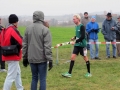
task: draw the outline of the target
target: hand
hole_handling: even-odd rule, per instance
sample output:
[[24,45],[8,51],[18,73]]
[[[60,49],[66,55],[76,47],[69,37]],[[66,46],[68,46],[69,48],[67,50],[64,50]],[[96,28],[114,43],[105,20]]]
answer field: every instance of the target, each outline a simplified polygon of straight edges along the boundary
[[100,29],[95,29],[94,32],[98,33],[98,30]]
[[76,43],[73,41],[70,43],[73,45]]
[[23,63],[24,67],[27,67],[29,64],[28,59],[23,59]]
[[73,37],[72,36],[71,41],[74,41],[76,39]]
[[99,33],[97,32],[99,31],[95,30],[96,33]]
[[49,61],[49,67],[48,71],[50,71],[52,69],[53,65],[52,61]]
[[91,29],[92,32],[96,31],[94,30],[96,29]]
[[112,27],[111,30],[114,30],[115,28],[116,27]]

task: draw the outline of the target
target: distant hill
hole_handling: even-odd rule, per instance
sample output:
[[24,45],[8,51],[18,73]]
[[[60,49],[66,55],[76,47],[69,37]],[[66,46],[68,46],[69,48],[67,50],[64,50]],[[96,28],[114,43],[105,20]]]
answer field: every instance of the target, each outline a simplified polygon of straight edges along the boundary
[[[53,16],[45,16],[45,20],[49,20],[54,19],[60,21],[72,20],[72,18],[74,14],[65,14],[67,15],[63,15]],[[27,16],[29,15],[25,16],[27,15],[23,16],[19,16],[19,17],[22,21],[23,20],[29,21],[27,20],[31,21],[32,19],[32,15]],[[96,12],[93,12],[89,13],[88,11],[89,15],[104,15],[104,11],[100,11]],[[120,12],[114,12],[112,13],[120,15]],[[8,18],[8,16],[6,15],[4,16],[0,16],[3,18]],[[82,14],[83,17],[83,13],[79,13]],[[107,12],[107,11],[106,10],[106,12]]]

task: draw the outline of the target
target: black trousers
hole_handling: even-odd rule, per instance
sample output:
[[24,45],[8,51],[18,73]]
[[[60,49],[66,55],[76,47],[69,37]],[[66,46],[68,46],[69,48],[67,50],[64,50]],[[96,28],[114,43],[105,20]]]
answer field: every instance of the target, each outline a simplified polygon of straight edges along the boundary
[[1,48],[0,46],[0,61],[1,69],[5,69],[5,61],[2,61],[2,57]]

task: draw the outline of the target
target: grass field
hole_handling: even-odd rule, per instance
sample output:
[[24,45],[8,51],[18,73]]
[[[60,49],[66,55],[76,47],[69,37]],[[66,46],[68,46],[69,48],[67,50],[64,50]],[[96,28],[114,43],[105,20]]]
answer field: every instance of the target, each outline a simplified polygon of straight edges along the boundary
[[[72,78],[63,78],[61,75],[61,73],[68,71],[69,65],[70,64],[65,62],[70,59],[71,51],[71,45],[67,45],[69,46],[64,46],[59,48],[59,65],[56,65],[56,49],[53,49],[53,56],[54,64],[55,64],[53,68],[49,73],[48,71],[47,80],[47,90],[120,90],[120,60],[119,60],[120,58],[114,59],[112,58],[108,60],[104,57],[106,57],[105,52],[105,45],[100,45],[100,58],[103,59],[99,61],[91,60],[91,72],[93,76],[90,78],[85,78],[84,75],[86,72],[86,65],[84,61],[81,56],[77,57],[73,71]],[[72,36],[74,36],[74,27],[51,27],[50,30],[51,30],[52,38],[52,45],[55,46],[56,44],[64,42],[69,41]],[[30,90],[31,77],[31,73],[29,65],[27,68],[23,67],[22,62],[21,60],[20,64],[21,68],[22,80],[25,90]],[[2,89],[6,75],[6,73],[0,73],[0,90],[2,90]],[[25,29],[24,27],[20,27],[19,29],[22,35],[24,34]],[[99,41],[104,41],[103,37],[101,33],[99,33]],[[16,90],[15,87],[14,83],[11,90]],[[89,50],[88,52],[88,56],[90,56],[89,54]],[[6,66],[7,68],[7,65]]]

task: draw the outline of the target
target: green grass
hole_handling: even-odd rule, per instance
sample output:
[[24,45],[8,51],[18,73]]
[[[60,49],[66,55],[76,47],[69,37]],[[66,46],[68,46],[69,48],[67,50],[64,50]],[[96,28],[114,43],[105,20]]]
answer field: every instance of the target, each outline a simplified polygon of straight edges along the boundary
[[[70,45],[66,46],[64,46],[59,48],[59,65],[56,65],[56,49],[53,49],[53,56],[54,64],[55,64],[52,70],[48,72],[47,79],[47,90],[120,90],[120,72],[119,74],[120,66],[120,58],[114,59],[112,58],[108,60],[104,57],[106,57],[105,52],[105,45],[100,45],[100,58],[102,58],[102,60],[100,61],[90,61],[91,63],[91,72],[93,76],[90,78],[85,78],[84,75],[86,72],[86,65],[84,61],[81,56],[79,56],[77,57],[73,71],[72,78],[65,78],[60,75],[68,70],[69,66],[69,63],[65,63],[70,59],[71,51],[72,46]],[[70,38],[75,35],[74,28],[75,27],[51,27],[50,29],[52,36],[52,45],[54,46],[58,43],[60,43],[70,41]],[[29,65],[27,68],[23,67],[22,62],[21,60],[20,64],[21,68],[22,80],[25,90],[30,90],[31,77],[31,73]],[[2,90],[2,89],[6,75],[6,73],[0,73],[0,90]],[[25,27],[20,27],[19,29],[22,35],[24,35]],[[103,37],[101,33],[99,33],[99,41],[104,41]],[[11,90],[16,90],[14,83]],[[88,57],[89,55],[89,50],[88,52]]]

